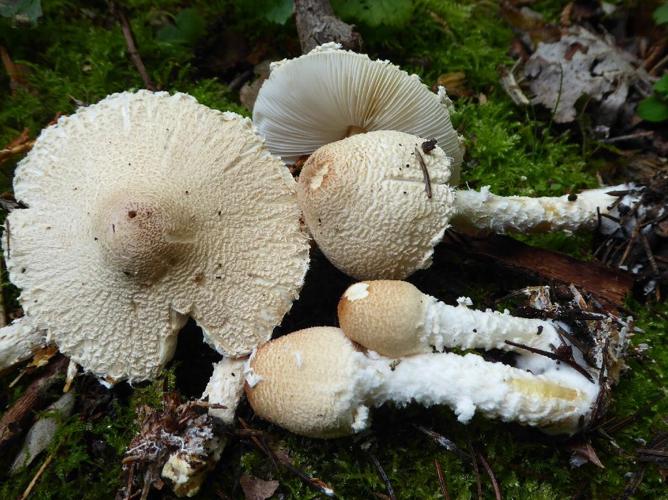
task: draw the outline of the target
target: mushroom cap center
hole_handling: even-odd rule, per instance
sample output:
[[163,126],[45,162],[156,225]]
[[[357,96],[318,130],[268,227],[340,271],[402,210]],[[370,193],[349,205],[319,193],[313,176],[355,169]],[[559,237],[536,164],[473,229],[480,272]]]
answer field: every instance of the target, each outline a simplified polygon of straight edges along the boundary
[[194,232],[193,221],[183,206],[177,203],[169,203],[165,195],[156,196],[143,194],[137,195],[121,193],[101,204],[99,209],[93,220],[93,233],[100,246],[105,260],[113,267],[127,276],[150,281],[155,281],[169,268],[177,264],[184,256],[194,240]]

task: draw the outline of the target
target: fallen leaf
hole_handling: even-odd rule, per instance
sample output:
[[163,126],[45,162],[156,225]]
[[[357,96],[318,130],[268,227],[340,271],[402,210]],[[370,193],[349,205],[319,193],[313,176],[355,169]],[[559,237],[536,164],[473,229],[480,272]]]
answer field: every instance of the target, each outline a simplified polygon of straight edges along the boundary
[[437,80],[437,85],[444,87],[449,95],[460,97],[472,95],[472,92],[466,88],[466,76],[464,72],[453,72],[440,75]]
[[240,484],[246,500],[265,500],[271,497],[277,491],[279,484],[277,480],[263,480],[254,476],[243,474],[240,478]]
[[577,113],[575,106],[579,98],[588,97],[599,103],[596,119],[597,124],[612,126],[616,121],[621,108],[627,100],[631,86],[641,79],[644,71],[635,67],[636,58],[615,46],[609,39],[601,37],[581,27],[575,27],[568,31],[557,43],[541,43],[524,67],[524,73],[529,82],[529,87],[533,95],[532,103],[544,105],[553,112],[555,123],[567,123],[575,120]]
[[590,443],[581,442],[570,445],[569,448],[572,452],[570,463],[572,467],[579,467],[587,463],[591,463],[600,468],[605,468]]

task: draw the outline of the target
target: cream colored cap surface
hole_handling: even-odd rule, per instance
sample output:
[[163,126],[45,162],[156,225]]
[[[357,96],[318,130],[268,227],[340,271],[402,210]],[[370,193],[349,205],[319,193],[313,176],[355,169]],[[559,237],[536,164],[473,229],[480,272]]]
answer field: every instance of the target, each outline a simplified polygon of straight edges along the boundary
[[359,282],[350,286],[340,299],[338,306],[338,317],[341,328],[347,337],[368,349],[389,357],[397,358],[424,352],[424,343],[420,341],[423,335],[424,317],[428,301],[426,296],[410,283],[403,281],[378,280],[380,281]]
[[298,434],[311,437],[328,438],[352,434],[357,419],[366,420],[366,409],[357,399],[355,379],[359,370],[355,348],[340,329],[332,327],[316,327],[298,331],[271,341],[260,347],[250,361],[254,384],[246,384],[247,397],[256,414],[269,421]]
[[[379,131],[356,135],[321,147],[304,164],[298,183],[298,196],[309,230],[323,252],[334,265],[345,273],[358,279],[402,279],[420,269],[429,267],[434,246],[441,240],[453,211],[454,190],[448,184],[450,173],[450,161],[441,148],[437,147],[428,153],[422,153],[421,145],[425,141],[417,136],[395,131]],[[430,178],[431,198],[426,194],[424,174],[417,154],[422,157]]]
[[308,263],[307,239],[300,229],[294,182],[279,159],[270,154],[255,133],[251,121],[232,113],[224,113],[205,107],[188,95],[142,91],[114,94],[61,120],[41,133],[33,149],[15,170],[15,197],[30,208],[13,210],[6,221],[3,245],[11,279],[21,290],[21,302],[27,315],[48,332],[64,353],[88,370],[113,380],[153,378],[173,355],[178,331],[190,315],[203,329],[207,340],[220,352],[233,356],[246,354],[269,337],[298,294]]
[[464,150],[457,133],[452,126],[448,110],[449,100],[442,89],[436,95],[415,75],[410,75],[388,61],[372,60],[366,55],[339,49],[337,44],[328,43],[300,57],[272,64],[270,76],[260,89],[253,111],[253,120],[271,151],[291,163],[304,154],[310,154],[321,146],[347,137],[353,131],[398,130],[430,139],[436,138],[438,143],[453,160],[451,182],[457,183]]

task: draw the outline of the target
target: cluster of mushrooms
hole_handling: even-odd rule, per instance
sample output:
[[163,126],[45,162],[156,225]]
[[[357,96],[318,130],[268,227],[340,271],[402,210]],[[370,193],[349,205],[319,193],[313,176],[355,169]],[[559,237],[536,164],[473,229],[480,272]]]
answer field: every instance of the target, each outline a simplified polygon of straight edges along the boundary
[[[60,120],[42,132],[32,150],[16,169],[14,191],[20,206],[7,216],[2,244],[11,280],[20,290],[24,316],[0,332],[0,369],[30,356],[35,347],[53,342],[71,361],[71,375],[81,368],[108,384],[154,379],[174,354],[177,334],[189,317],[196,321],[209,344],[222,355],[203,397],[224,406],[209,411],[229,424],[244,390],[256,414],[301,435],[330,438],[360,431],[369,425],[369,408],[387,402],[450,406],[464,423],[477,412],[559,433],[575,433],[590,417],[600,386],[594,379],[556,361],[522,350],[514,366],[489,362],[478,355],[445,353],[446,349],[516,349],[506,340],[550,351],[565,342],[551,322],[470,309],[465,299],[457,306],[446,306],[401,280],[430,265],[433,249],[449,227],[472,227],[493,232],[593,229],[616,198],[606,193],[620,187],[592,190],[556,198],[500,197],[483,190],[456,189],[463,157],[462,143],[449,119],[450,103],[442,87],[437,94],[396,66],[326,44],[303,56],[274,64],[254,106],[253,120],[207,108],[188,95],[145,91],[117,93]],[[301,289],[309,263],[309,234],[336,268],[361,281],[348,289],[339,303],[339,327],[310,328],[268,341]],[[297,183],[284,165],[308,156]]]

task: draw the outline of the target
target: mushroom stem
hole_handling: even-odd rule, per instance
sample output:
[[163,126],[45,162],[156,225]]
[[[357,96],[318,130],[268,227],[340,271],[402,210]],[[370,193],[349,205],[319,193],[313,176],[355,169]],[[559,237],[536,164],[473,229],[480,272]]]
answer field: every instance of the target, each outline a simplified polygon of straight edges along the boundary
[[587,381],[573,370],[567,367],[537,375],[500,363],[492,363],[475,354],[460,355],[437,353],[412,356],[401,360],[393,369],[388,368],[388,359],[373,361],[374,365],[383,364],[383,382],[373,395],[373,404],[378,406],[386,402],[392,402],[401,406],[414,402],[424,406],[445,405],[452,408],[461,422],[468,423],[477,410],[489,417],[540,427],[551,433],[572,433],[577,430],[580,419],[588,416],[598,393],[598,386]]
[[243,392],[244,379],[243,375],[244,365],[248,358],[232,358],[226,357],[214,366],[214,370],[209,382],[201,398],[207,397],[210,404],[221,406],[209,409],[209,415],[218,418],[228,425],[233,424],[236,411]]
[[[345,334],[354,341],[385,356],[398,357],[423,353],[431,353],[434,349],[441,351],[445,348],[519,350],[516,346],[509,345],[505,341],[545,350],[551,350],[551,346],[557,346],[563,343],[554,325],[545,320],[516,317],[509,314],[490,310],[483,311],[470,309],[465,305],[468,299],[462,298],[459,306],[451,306],[421,292],[412,284],[402,281],[379,280],[357,283],[349,287],[340,300],[338,309],[340,325]],[[541,371],[546,367],[551,367],[555,363],[543,357],[541,368],[536,362],[531,362],[531,369]]]
[[507,311],[501,312],[488,309],[484,311],[470,309],[462,302],[457,306],[451,306],[428,296],[431,300],[425,315],[424,329],[428,345],[440,350],[444,348],[518,350],[505,342],[510,341],[532,347],[549,350],[550,345],[559,345],[561,341],[556,329],[551,323],[543,320],[511,316]]
[[497,233],[505,233],[510,231],[527,232],[574,231],[580,229],[592,229],[599,223],[599,214],[608,213],[617,198],[606,193],[617,191],[625,191],[629,189],[628,184],[589,190],[576,194],[557,197],[498,196],[490,193],[488,186],[479,191],[471,190],[457,190],[455,197],[455,205],[456,215],[450,220],[455,227],[472,227]]
[[30,320],[25,316],[16,320],[9,325],[0,329],[0,371],[9,368],[31,357],[36,350],[42,347],[46,344],[46,338],[45,331],[36,328]]

